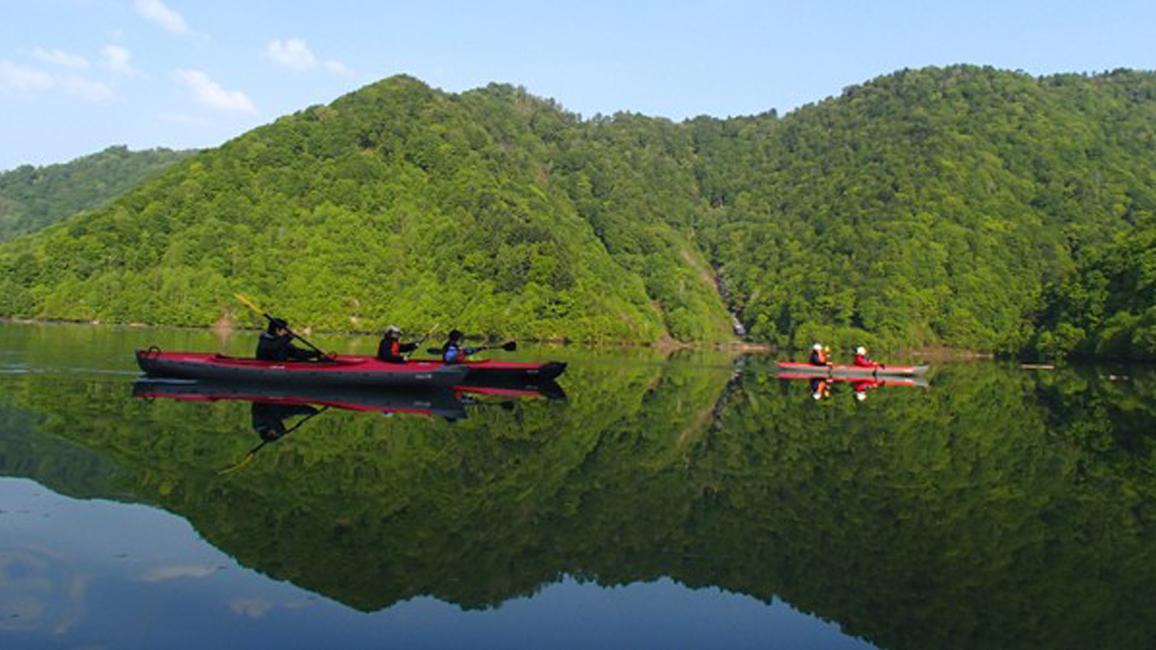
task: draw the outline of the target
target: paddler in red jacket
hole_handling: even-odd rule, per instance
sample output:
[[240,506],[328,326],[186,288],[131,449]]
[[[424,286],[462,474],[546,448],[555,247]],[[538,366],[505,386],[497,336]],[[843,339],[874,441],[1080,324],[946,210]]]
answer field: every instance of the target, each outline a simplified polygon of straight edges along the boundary
[[875,362],[867,357],[867,348],[860,346],[856,349],[856,353],[853,362],[854,366],[862,368],[880,368],[884,367],[882,364]]
[[406,363],[406,359],[402,354],[414,351],[417,347],[417,343],[411,343],[401,344],[399,339],[401,331],[398,327],[391,325],[384,330],[383,337],[379,345],[377,356],[379,360],[392,363]]

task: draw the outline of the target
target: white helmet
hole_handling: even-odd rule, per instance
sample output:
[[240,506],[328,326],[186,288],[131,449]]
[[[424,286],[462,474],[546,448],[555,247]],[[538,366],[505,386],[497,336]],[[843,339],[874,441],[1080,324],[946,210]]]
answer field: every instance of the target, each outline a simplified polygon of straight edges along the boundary
[[855,393],[855,397],[858,401],[862,401],[866,400],[867,396],[866,392],[862,391],[859,391]]
[[819,343],[815,343],[812,347],[812,349],[817,351],[822,350],[823,346]]
[[394,325],[389,325],[385,330],[385,334],[387,335],[400,334],[401,329]]
[[816,400],[821,400],[823,395],[821,391],[812,394],[813,399]]
[[866,348],[862,346],[860,346],[856,349],[856,353],[860,355],[865,355],[867,352]]

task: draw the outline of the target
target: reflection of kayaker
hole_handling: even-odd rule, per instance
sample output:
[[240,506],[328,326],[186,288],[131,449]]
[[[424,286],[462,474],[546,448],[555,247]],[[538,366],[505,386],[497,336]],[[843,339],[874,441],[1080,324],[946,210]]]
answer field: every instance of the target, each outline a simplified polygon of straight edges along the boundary
[[824,399],[830,396],[830,384],[826,378],[813,378],[810,383],[811,387],[812,398],[817,401]]
[[[296,430],[315,416],[327,410],[328,406],[318,409],[306,404],[291,404],[271,402],[253,402],[251,406],[251,415],[252,427],[262,441],[248,452],[241,462],[217,472],[221,475],[235,471],[248,464],[265,445],[276,441]],[[285,420],[298,415],[305,416],[291,427],[286,427]]]
[[886,384],[883,381],[874,378],[858,380],[852,382],[852,388],[856,400],[861,401],[867,400],[867,390],[872,390]]
[[309,404],[291,404],[254,401],[251,406],[252,427],[264,441],[270,442],[276,440],[290,432],[306,420],[299,421],[292,429],[286,427],[286,420],[296,416],[303,416],[312,417],[320,411]]

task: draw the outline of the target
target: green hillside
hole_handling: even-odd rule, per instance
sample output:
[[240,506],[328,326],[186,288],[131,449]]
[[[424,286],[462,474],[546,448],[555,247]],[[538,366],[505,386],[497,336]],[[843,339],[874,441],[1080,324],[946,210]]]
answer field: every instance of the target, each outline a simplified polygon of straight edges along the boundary
[[958,67],[900,72],[847,90],[840,98],[805,107],[781,120],[699,121],[696,126],[704,148],[719,152],[705,162],[706,193],[723,208],[705,238],[753,337],[777,343],[803,345],[814,338],[921,346],[941,344],[983,350],[1016,351],[1033,337],[1033,312],[1041,303],[1045,287],[1070,275],[1082,254],[1149,219],[1156,211],[1156,74],[1123,72],[1091,77],[1072,75],[1043,78],[979,68]]
[[[1126,314],[1090,323],[1059,303],[1088,272],[1152,233],[1156,212],[1156,73],[1131,72],[1043,77],[958,65],[896,72],[793,112],[726,119],[700,118],[680,124],[628,113],[584,119],[512,86],[496,85],[460,94],[443,93],[409,77],[394,77],[272,123],[177,165],[105,208],[0,248],[0,314],[35,318],[199,324],[240,316],[231,296],[242,291],[302,325],[338,330],[371,330],[393,322],[413,331],[451,323],[477,333],[567,340],[727,341],[732,309],[755,341],[798,347],[818,338],[833,345],[939,346],[1008,352],[1029,350],[1156,357],[1156,346],[1135,345],[1156,337],[1145,311],[1153,284],[1141,265],[1115,264],[1122,278],[1106,285],[1109,292],[1149,287],[1127,299],[1103,298],[1105,308]],[[1130,344],[1097,344],[1106,335]]]
[[122,146],[112,146],[98,153],[82,157],[67,163],[40,167],[25,165],[0,174],[0,241],[43,228],[84,210],[99,208],[128,191],[144,179],[193,153],[189,151],[175,151],[162,148],[133,152]]

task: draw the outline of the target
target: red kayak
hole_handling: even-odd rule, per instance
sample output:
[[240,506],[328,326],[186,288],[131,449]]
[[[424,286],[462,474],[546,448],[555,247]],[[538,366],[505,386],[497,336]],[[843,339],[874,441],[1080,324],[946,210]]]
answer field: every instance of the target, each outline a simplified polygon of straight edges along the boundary
[[405,363],[383,362],[372,356],[356,355],[337,355],[331,358],[314,361],[268,361],[197,352],[164,352],[154,347],[136,352],[137,363],[149,377],[283,383],[335,386],[450,386],[501,383],[511,388],[555,380],[566,368],[566,363],[554,361],[542,363],[508,362],[483,359],[457,364],[448,364],[438,360],[411,360]]
[[866,367],[836,364],[821,366],[803,362],[777,362],[780,374],[789,373],[808,376],[851,377],[923,376],[930,367],[926,365],[914,366],[902,366],[878,365],[874,367]]
[[136,357],[138,364],[148,377],[170,378],[345,387],[450,387],[461,383],[469,371],[466,365],[451,365],[438,362],[415,362],[400,364],[382,362],[373,357],[338,357],[313,361],[268,361],[227,356],[213,353],[183,352],[165,352],[153,347],[147,350],[137,350]]
[[[530,383],[555,379],[563,373],[567,367],[567,363],[557,361],[541,362],[517,362],[497,361],[489,359],[474,359],[458,364],[447,364],[437,359],[413,359],[404,364],[422,363],[455,367],[465,367],[469,369],[466,384],[477,381],[488,382],[493,380]],[[357,359],[376,360],[373,356],[339,355],[339,358],[353,360]]]
[[779,371],[778,379],[791,380],[806,380],[811,381],[818,380],[839,383],[850,383],[856,385],[861,384],[870,388],[889,386],[927,387],[929,382],[923,377],[918,375],[904,376],[900,375],[879,377],[865,376],[827,376],[820,374],[809,374],[794,372],[787,372]]

